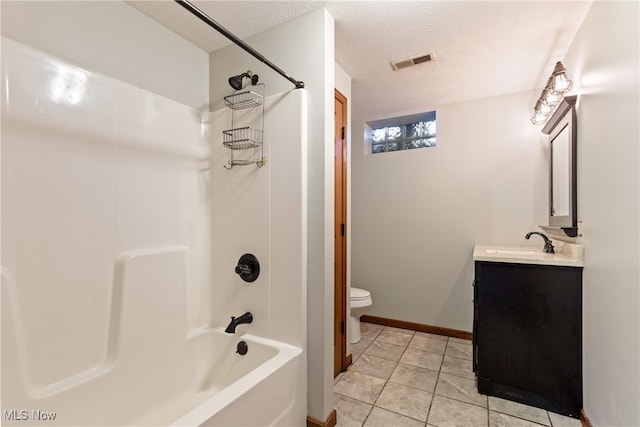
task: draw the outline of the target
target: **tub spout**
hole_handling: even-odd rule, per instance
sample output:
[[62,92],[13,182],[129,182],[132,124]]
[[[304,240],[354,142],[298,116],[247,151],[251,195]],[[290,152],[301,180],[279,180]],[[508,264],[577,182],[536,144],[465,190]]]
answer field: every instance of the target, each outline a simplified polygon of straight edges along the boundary
[[231,316],[231,321],[230,323],[225,330],[226,333],[231,333],[231,334],[235,333],[235,331],[236,327],[240,324],[248,324],[252,323],[253,319],[253,317],[251,313],[250,312],[246,312],[246,313],[238,317]]

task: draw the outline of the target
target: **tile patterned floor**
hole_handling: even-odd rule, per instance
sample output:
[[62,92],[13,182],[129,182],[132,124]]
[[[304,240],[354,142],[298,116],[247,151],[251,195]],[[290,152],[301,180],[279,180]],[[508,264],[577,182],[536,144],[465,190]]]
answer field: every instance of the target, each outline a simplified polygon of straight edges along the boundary
[[338,427],[366,426],[395,427],[446,427],[450,426],[523,427],[543,426],[556,427],[581,427],[580,421],[533,407],[477,393],[474,374],[472,370],[471,341],[366,323],[362,323],[362,340],[352,346],[353,364],[347,371],[337,377],[334,387]]

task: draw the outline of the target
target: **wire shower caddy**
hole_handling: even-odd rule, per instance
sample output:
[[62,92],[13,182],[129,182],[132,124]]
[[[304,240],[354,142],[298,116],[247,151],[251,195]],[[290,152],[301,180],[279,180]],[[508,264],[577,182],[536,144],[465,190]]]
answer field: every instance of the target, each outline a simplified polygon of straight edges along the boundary
[[[265,162],[263,144],[264,116],[264,99],[265,85],[261,83],[251,87],[252,89],[239,92],[237,91],[230,95],[224,97],[225,105],[232,110],[231,128],[223,131],[223,145],[230,150],[230,159],[224,167],[229,170],[236,166],[242,166],[255,164],[259,167],[263,166]],[[259,127],[246,126],[236,127],[236,112],[240,110],[245,110],[260,107],[259,116],[252,121],[253,125],[259,123]],[[234,151],[243,150],[251,150],[254,149],[260,149],[259,158],[253,160],[241,159],[234,159]],[[262,89],[260,94],[258,90],[259,86]]]

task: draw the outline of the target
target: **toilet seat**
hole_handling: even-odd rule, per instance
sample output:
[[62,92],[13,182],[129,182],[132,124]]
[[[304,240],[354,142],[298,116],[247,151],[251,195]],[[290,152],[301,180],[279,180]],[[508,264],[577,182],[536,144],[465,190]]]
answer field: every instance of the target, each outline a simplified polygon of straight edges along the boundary
[[358,288],[351,287],[350,296],[350,300],[353,301],[363,301],[369,299],[370,299],[370,292],[362,289]]

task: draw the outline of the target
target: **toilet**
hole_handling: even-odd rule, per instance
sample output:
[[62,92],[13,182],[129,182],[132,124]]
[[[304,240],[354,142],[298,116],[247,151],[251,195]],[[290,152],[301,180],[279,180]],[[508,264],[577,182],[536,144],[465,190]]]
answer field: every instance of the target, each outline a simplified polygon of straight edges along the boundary
[[364,313],[368,311],[372,303],[370,292],[359,288],[351,287],[350,294],[350,318],[348,328],[349,339],[351,344],[355,344],[361,340],[360,318]]

